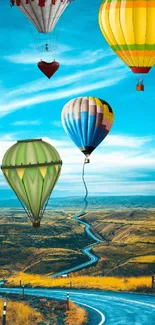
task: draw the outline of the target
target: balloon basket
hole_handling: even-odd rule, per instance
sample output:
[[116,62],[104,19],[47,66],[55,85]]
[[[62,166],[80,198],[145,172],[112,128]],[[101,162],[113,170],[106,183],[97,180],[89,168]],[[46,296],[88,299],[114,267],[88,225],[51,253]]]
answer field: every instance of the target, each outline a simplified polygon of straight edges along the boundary
[[90,163],[90,159],[86,158],[85,159],[85,164],[86,164]]
[[136,89],[138,91],[144,91],[144,85],[142,84],[137,84]]
[[40,226],[40,221],[38,222],[33,223],[33,227],[35,228],[39,228]]

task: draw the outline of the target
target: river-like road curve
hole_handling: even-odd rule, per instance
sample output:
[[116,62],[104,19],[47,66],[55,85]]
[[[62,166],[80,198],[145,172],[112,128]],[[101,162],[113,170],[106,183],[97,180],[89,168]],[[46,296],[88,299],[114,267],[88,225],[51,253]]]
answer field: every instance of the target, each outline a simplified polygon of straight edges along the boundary
[[68,269],[63,269],[65,270],[56,273],[51,276],[52,277],[54,278],[55,277],[61,276],[65,274],[67,274],[66,275],[70,273],[75,272],[84,268],[91,266],[97,262],[98,262],[99,258],[99,257],[95,255],[92,251],[92,250],[98,243],[102,242],[91,230],[91,226],[87,223],[79,219],[79,217],[84,215],[85,214],[82,209],[82,211],[74,216],[73,219],[74,220],[78,223],[84,225],[85,233],[86,231],[87,235],[93,239],[95,243],[88,246],[80,251],[90,259],[88,261]]

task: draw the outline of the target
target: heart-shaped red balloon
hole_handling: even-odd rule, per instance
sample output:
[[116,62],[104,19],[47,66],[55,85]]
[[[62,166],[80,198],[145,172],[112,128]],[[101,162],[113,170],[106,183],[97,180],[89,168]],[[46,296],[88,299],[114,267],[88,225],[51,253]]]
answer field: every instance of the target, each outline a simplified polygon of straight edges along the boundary
[[51,63],[43,61],[40,61],[38,64],[38,68],[50,79],[54,73],[58,70],[59,67],[59,63],[55,61],[51,62]]

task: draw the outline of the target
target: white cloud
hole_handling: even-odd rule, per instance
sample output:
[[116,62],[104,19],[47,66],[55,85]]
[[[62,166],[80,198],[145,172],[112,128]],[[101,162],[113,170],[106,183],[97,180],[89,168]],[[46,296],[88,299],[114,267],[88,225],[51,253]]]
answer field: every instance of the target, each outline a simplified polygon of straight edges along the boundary
[[[84,65],[84,66],[96,63],[97,62],[106,57],[113,56],[114,52],[109,49],[107,50],[99,49],[92,51],[89,50],[81,52],[80,51],[76,49],[72,50],[69,46],[62,45],[58,45],[58,49],[54,51],[54,54],[60,64],[60,65],[69,66],[73,66]],[[5,56],[4,59],[8,60],[10,62],[17,64],[23,64],[27,65],[36,63],[36,62],[40,61],[40,53],[34,52],[27,52],[23,51],[21,52],[22,53]],[[45,52],[44,55],[44,59],[42,60],[46,61],[51,62],[51,53]],[[69,57],[67,54],[65,58],[65,53],[66,53],[69,52]]]
[[11,123],[11,125],[16,126],[27,126],[32,125],[32,126],[36,125],[40,125],[41,123],[41,121],[39,120],[30,120],[32,121],[28,120],[20,120],[22,121],[18,121]]
[[[18,53],[5,56],[3,57],[8,61],[17,64],[24,64],[26,65],[35,64],[40,61],[40,55],[42,55],[42,53],[35,51],[34,53],[33,50],[29,51],[27,51],[23,50],[21,53],[17,54]],[[59,54],[64,53],[72,50],[72,48],[70,46],[62,44],[59,44],[57,48],[54,52],[56,56],[61,55]],[[45,52],[44,55],[44,60],[51,61],[51,53]]]
[[[112,168],[117,169],[117,172],[122,170],[123,169],[129,170],[136,169],[142,170],[143,168],[149,170],[147,169],[155,170],[155,155],[150,157],[148,150],[147,152],[145,151],[141,153],[138,153],[137,150],[133,151],[123,151],[119,150],[106,153],[104,153],[104,149],[103,151],[100,151],[100,153],[93,156],[91,160],[93,164],[97,164],[98,169],[101,170],[101,173],[108,170],[110,171]],[[104,167],[103,169],[103,165],[104,163]]]
[[[105,152],[104,146],[100,146],[94,151],[90,157],[91,164],[86,165],[87,173],[91,175],[92,178],[92,174],[101,174],[103,178],[106,172],[107,175],[115,174],[115,171],[117,176],[122,174],[123,170],[128,172],[134,170],[134,172],[140,173],[144,170],[148,171],[155,170],[155,153],[153,153],[151,149],[144,147],[142,151],[137,151],[137,147],[138,143],[142,143],[147,145],[148,141],[144,141],[143,136],[140,142],[140,137],[134,138],[135,140],[136,146],[133,145],[132,150],[128,151],[128,143],[130,143],[130,138],[133,140],[133,137],[130,137],[125,136],[126,140],[126,150],[122,149],[122,146],[117,146],[117,149],[113,150],[107,147]],[[70,141],[66,141],[63,139],[58,141],[49,139],[47,136],[44,140],[56,146],[64,163],[63,172],[65,173],[76,174],[81,173],[82,163],[84,160],[84,156],[74,144]],[[120,138],[123,138],[122,134],[117,136]]]
[[47,142],[51,144],[51,145],[56,147],[60,149],[61,148],[68,148],[70,146],[71,142],[66,140],[63,138],[59,140],[53,139],[46,137],[42,137],[42,140]]
[[81,86],[74,87],[70,89],[65,90],[61,89],[54,92],[51,92],[40,95],[32,96],[28,98],[22,98],[14,100],[13,99],[11,103],[4,103],[6,104],[1,103],[0,110],[0,117],[9,114],[9,113],[22,108],[31,106],[56,100],[69,97],[72,96],[76,96],[96,89],[100,89],[102,88],[109,87],[118,83],[125,78],[126,78],[126,70],[108,79],[106,79],[98,82],[94,82],[90,84]]
[[[118,196],[125,195],[151,195],[154,193],[155,185],[155,181],[148,181],[144,182],[140,181],[134,181],[124,182],[126,181],[114,183],[104,182],[104,185],[96,181],[95,180],[94,185],[90,187],[88,183],[89,196],[98,195],[114,195]],[[85,195],[85,191],[83,185],[75,182],[74,186],[68,182],[65,183],[67,184],[60,184],[60,180],[59,182],[56,189],[58,191],[65,191],[69,194],[67,195],[75,196],[79,195],[80,196]]]
[[[104,150],[100,150],[100,153],[94,152],[94,154],[92,154],[90,158],[91,164],[87,168],[89,172],[89,168],[93,173],[97,172],[96,173],[100,172],[100,175],[104,174],[105,172],[110,174],[113,169],[116,172],[121,174],[122,170],[126,170],[126,171],[134,169],[139,170],[145,169],[148,170],[155,170],[155,154],[154,157],[150,157],[143,153],[138,155],[135,151],[130,153],[117,151],[109,153],[105,153]],[[59,148],[59,151],[63,161],[64,161],[64,164],[68,165],[68,168],[71,172],[71,169],[76,171],[77,173],[77,166],[80,166],[80,162],[82,165],[82,153],[81,155],[77,154],[76,149],[72,149],[72,148],[69,149]]]
[[[5,93],[1,99],[0,106],[0,118],[8,114],[17,110],[35,105],[52,101],[59,100],[73,96],[79,96],[87,93],[94,90],[109,87],[119,83],[123,79],[127,78],[129,70],[119,59],[115,58],[107,64],[97,67],[76,72],[72,74],[54,78],[50,81],[46,79],[46,83],[44,78],[33,82],[22,85],[22,86]],[[116,72],[115,76],[113,70],[114,67]]]
[[45,90],[58,88],[70,85],[73,85],[73,83],[82,82],[82,84],[84,80],[86,80],[88,84],[88,78],[91,77],[92,83],[97,81],[100,79],[102,80],[106,79],[107,80],[113,77],[113,67],[120,74],[125,76],[128,72],[129,71],[120,60],[116,58],[116,59],[111,60],[108,64],[93,68],[89,69],[87,69],[67,75],[59,77],[55,77],[53,82],[53,79],[49,80],[47,78],[45,83],[45,78],[42,78],[36,81],[31,82],[23,85],[22,86],[12,90],[7,93],[7,97],[18,95],[33,94],[40,91],[44,91]]
[[1,139],[0,144],[0,164],[2,164],[2,160],[4,155],[6,152],[10,147],[11,146],[14,144],[15,144],[16,141],[9,141],[9,138],[8,140],[6,139]]
[[136,137],[120,135],[111,135],[109,134],[104,141],[102,145],[105,146],[112,146],[136,148],[140,147],[151,141],[153,139],[150,137]]
[[58,128],[62,127],[62,125],[61,121],[57,120],[53,120],[52,122],[51,120],[51,125],[55,127],[59,127]]
[[108,50],[99,49],[95,51],[90,51],[90,50],[82,52],[83,53],[74,54],[69,58],[68,58],[63,55],[63,57],[59,56],[58,59],[61,65],[70,66],[84,66],[93,64],[107,57],[115,55],[113,54],[115,53],[108,49]]
[[[0,144],[3,144],[5,142],[10,141],[14,141],[16,138],[18,134],[19,136],[19,133],[6,133],[4,134],[0,134]],[[0,146],[1,149],[1,145]]]
[[[150,138],[126,136],[117,134],[113,140],[115,144],[115,139],[119,140],[114,150],[111,149],[111,145],[106,147],[106,152],[104,147],[100,146],[93,152],[90,158],[90,164],[85,165],[85,177],[89,190],[90,195],[100,194],[121,195],[133,195],[137,194],[139,195],[150,194],[154,191],[155,185],[155,181],[152,176],[152,181],[149,180],[150,175],[155,171],[155,153],[148,146],[148,142]],[[83,161],[84,161],[84,156],[72,142],[71,140],[66,137],[58,140],[54,139],[53,140],[47,137],[43,137],[43,140],[49,142],[58,150],[63,162],[61,176],[56,187],[56,191],[66,191],[72,195],[80,195],[84,193],[84,189],[81,177]],[[14,139],[17,134],[9,134],[2,138],[1,137],[0,146],[0,159],[2,162],[2,158],[7,149],[15,143]],[[123,141],[124,137],[126,141],[126,149]],[[1,187],[7,187],[7,184],[3,183]],[[137,147],[140,143],[140,149],[138,152]],[[128,150],[129,146],[132,150]],[[2,176],[1,172],[0,183]],[[119,141],[120,146],[117,145]]]

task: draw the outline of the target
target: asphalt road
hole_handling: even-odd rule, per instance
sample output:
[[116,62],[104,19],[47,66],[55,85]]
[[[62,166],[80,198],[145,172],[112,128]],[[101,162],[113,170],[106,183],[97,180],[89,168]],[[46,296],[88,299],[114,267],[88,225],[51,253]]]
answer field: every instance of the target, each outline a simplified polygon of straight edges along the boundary
[[[155,325],[155,296],[139,294],[125,293],[116,293],[99,291],[81,290],[68,290],[70,291],[63,290],[41,289],[25,289],[25,294],[26,294],[44,297],[49,297],[57,299],[66,299],[67,292],[71,293],[70,294],[70,299],[75,302],[87,309],[89,316],[89,320],[87,325],[103,325],[101,324],[110,325]],[[0,292],[21,293],[21,289],[0,288]]]
[[56,277],[61,276],[65,274],[67,275],[68,274],[82,269],[93,265],[94,264],[99,260],[99,257],[94,254],[93,254],[92,250],[98,243],[102,242],[91,230],[91,226],[87,223],[78,219],[81,216],[85,214],[82,209],[82,211],[73,217],[74,218],[72,219],[77,221],[77,223],[82,224],[85,226],[85,231],[88,235],[90,237],[94,240],[95,243],[90,245],[82,250],[81,250],[83,254],[87,256],[89,259],[87,262],[83,263],[71,268],[58,272],[52,275],[51,277]]

